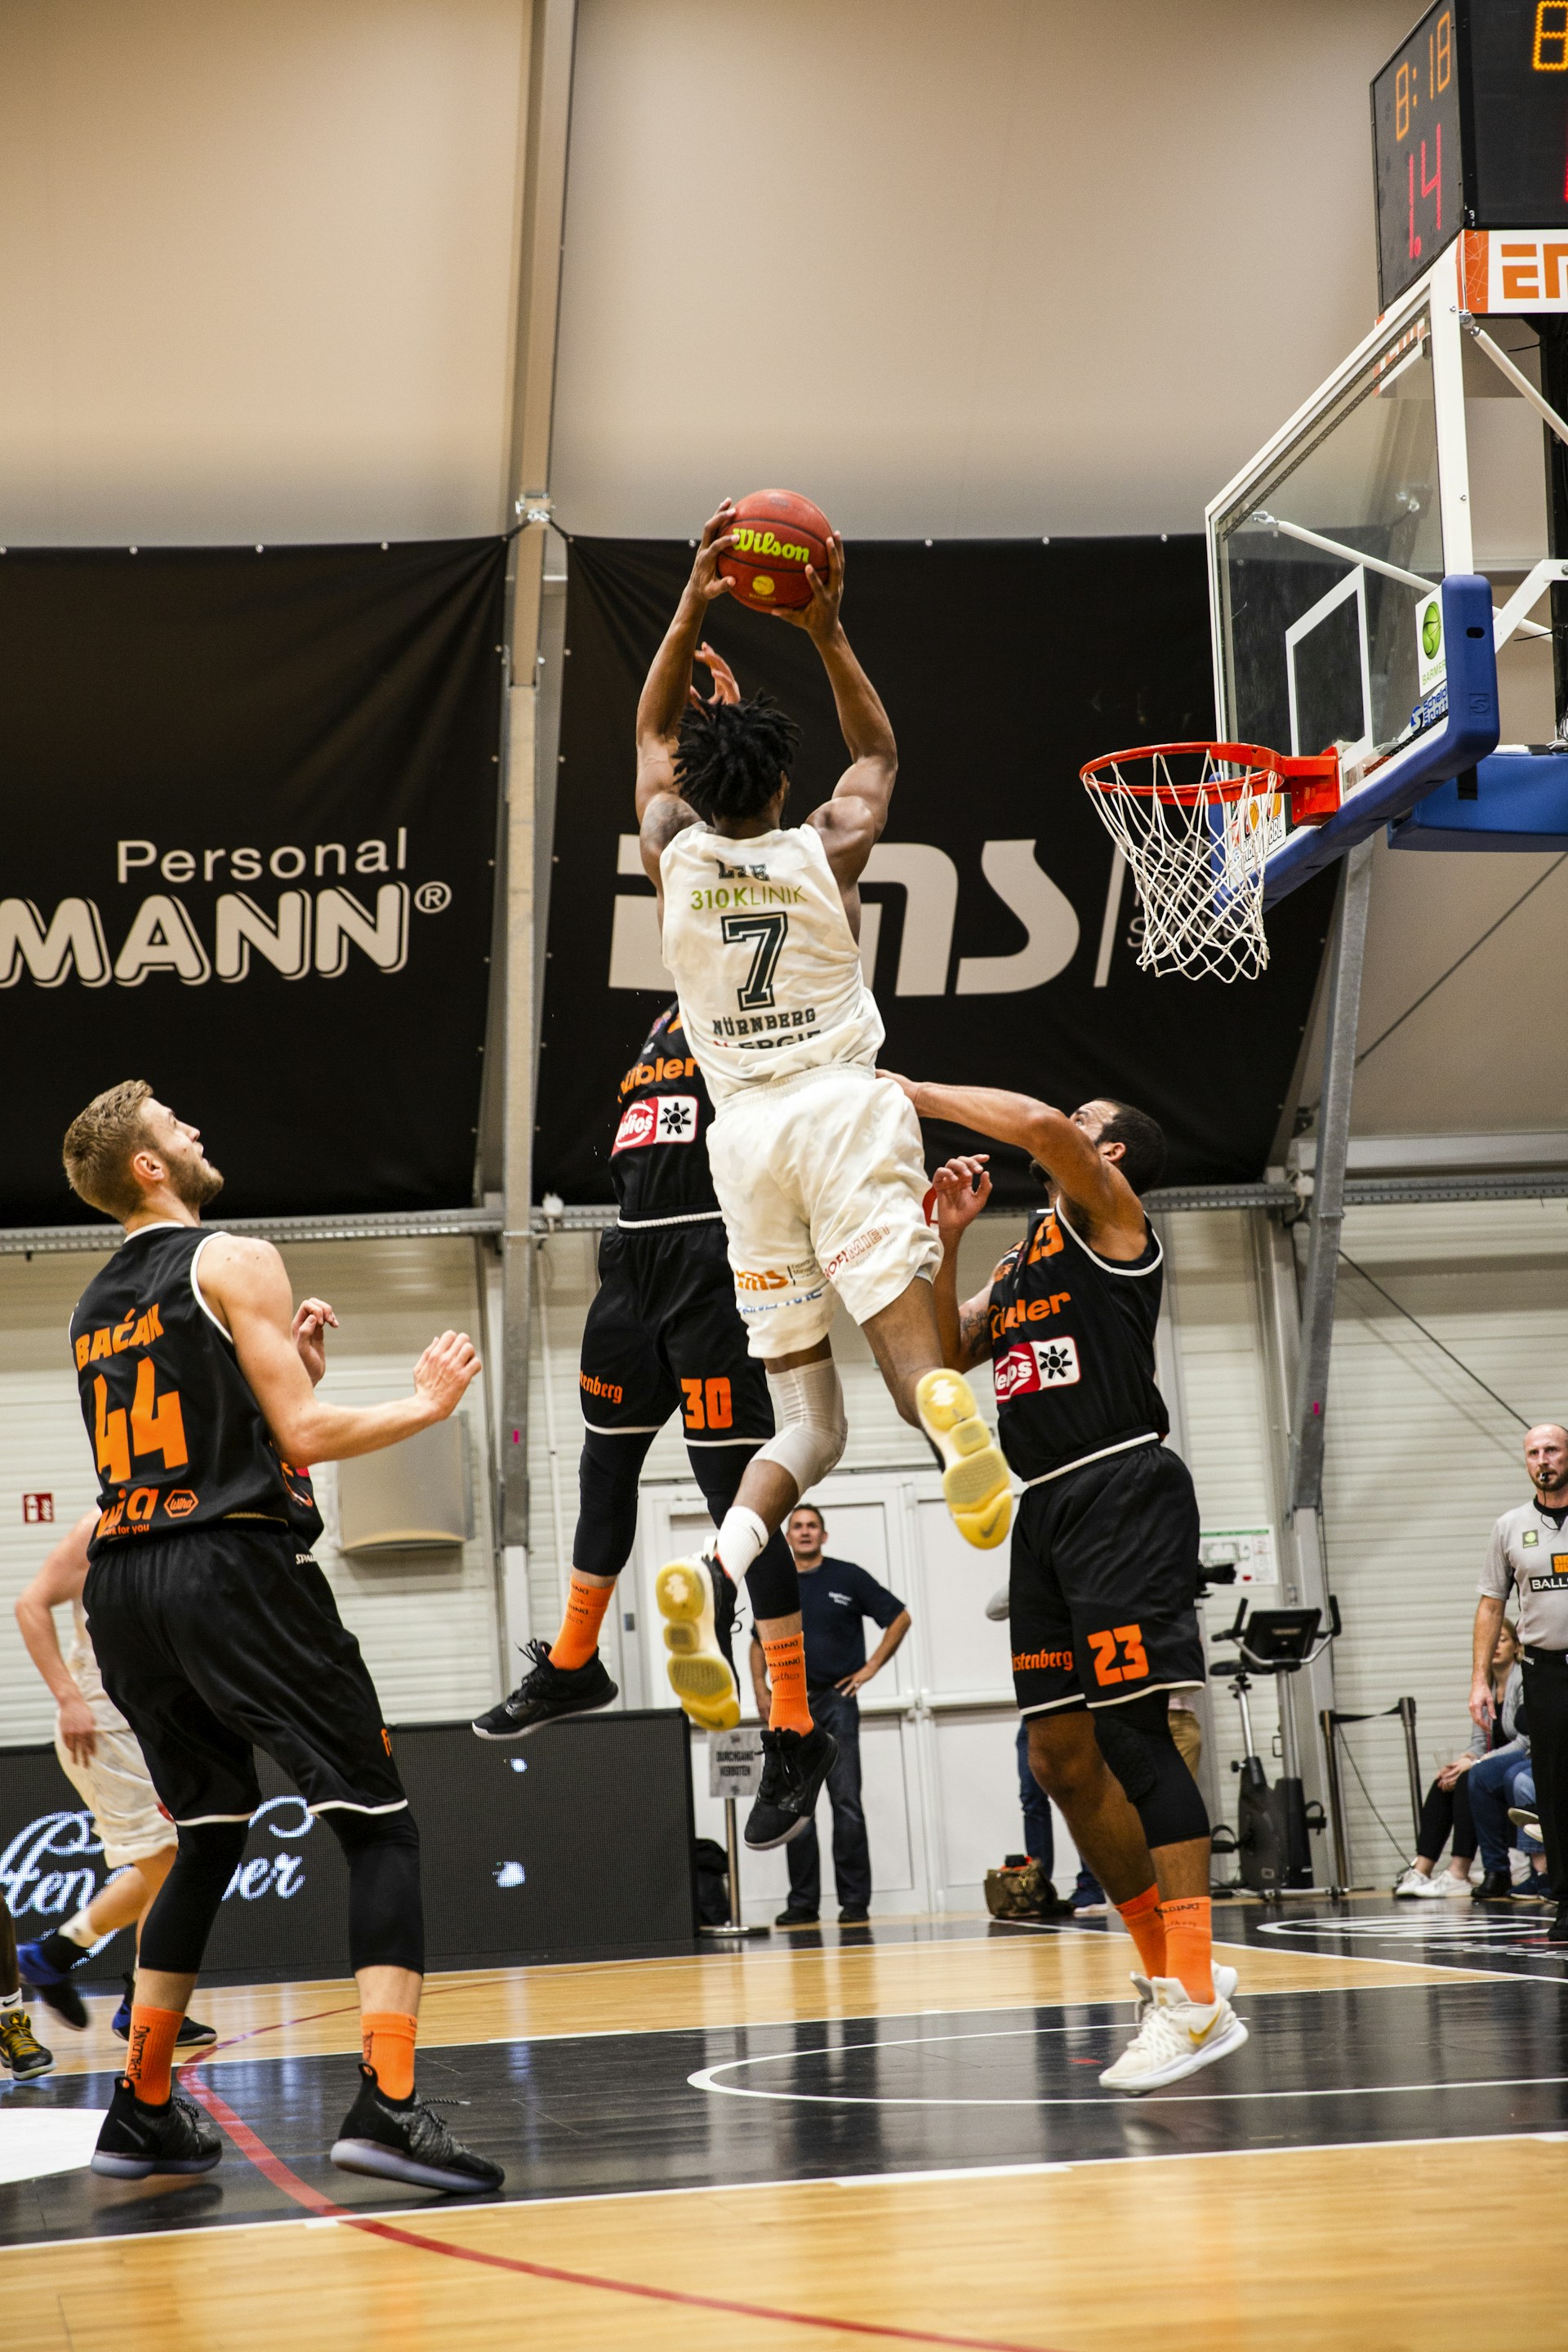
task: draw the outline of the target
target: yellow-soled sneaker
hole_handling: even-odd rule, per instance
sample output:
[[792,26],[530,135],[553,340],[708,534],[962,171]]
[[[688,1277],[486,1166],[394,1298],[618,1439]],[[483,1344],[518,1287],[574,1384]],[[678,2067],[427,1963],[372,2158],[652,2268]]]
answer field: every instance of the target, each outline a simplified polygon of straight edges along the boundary
[[[673,1561],[659,1570],[656,1582],[656,1598],[665,1626],[668,1679],[681,1706],[692,1722],[704,1730],[729,1730],[740,1721],[740,1697],[733,1669],[724,1653],[723,1636],[734,1621],[734,1592],[730,1579],[717,1562],[700,1557]],[[725,1625],[719,1622],[719,1611],[724,1610]]]
[[1012,1502],[1007,1465],[988,1426],[981,1417],[974,1394],[961,1374],[937,1368],[922,1376],[916,1388],[916,1406],[922,1429],[940,1454],[943,1463],[942,1489],[948,1508],[961,1534],[975,1548],[991,1549],[1004,1542],[1011,1524]]

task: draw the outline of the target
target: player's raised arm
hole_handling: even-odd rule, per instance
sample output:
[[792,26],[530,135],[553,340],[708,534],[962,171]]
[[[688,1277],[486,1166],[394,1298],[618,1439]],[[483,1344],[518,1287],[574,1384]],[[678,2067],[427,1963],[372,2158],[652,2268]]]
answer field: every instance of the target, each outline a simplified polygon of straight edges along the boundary
[[830,865],[841,887],[857,883],[873,847],[885,828],[898,767],[897,745],[886,709],[850,646],[839,616],[844,587],[845,562],[842,536],[836,531],[829,535],[826,580],[808,565],[805,575],[811,588],[811,604],[797,610],[779,609],[774,617],[807,631],[819,652],[832,686],[840,726],[851,763],[840,779],[830,800],[813,812],[808,821],[822,833]]
[[995,1088],[951,1086],[900,1079],[919,1117],[955,1124],[1026,1150],[1050,1177],[1089,1243],[1117,1242],[1142,1249],[1147,1230],[1138,1198],[1116,1164],[1125,1148],[1118,1141],[1101,1141],[1099,1129],[1111,1120],[1111,1106],[1093,1101],[1070,1116],[1036,1098]]
[[261,1409],[274,1442],[285,1459],[306,1465],[348,1458],[383,1449],[450,1415],[481,1367],[468,1335],[447,1332],[431,1343],[415,1369],[413,1395],[368,1408],[342,1407],[321,1402],[295,1339],[293,1298],[282,1259],[272,1244],[220,1233],[205,1247],[200,1267],[201,1294],[232,1335],[239,1365]]
[[692,669],[711,604],[729,592],[730,583],[718,571],[719,558],[732,542],[728,533],[734,503],[726,498],[704,527],[696,559],[674,615],[650,667],[638,704],[636,726],[637,751],[636,803],[645,869],[658,886],[661,854],[675,833],[695,821],[694,813],[680,800],[675,765],[679,731],[692,688]]
[[942,1244],[942,1255],[932,1288],[945,1366],[963,1372],[988,1360],[991,1354],[990,1317],[990,1282],[984,1290],[961,1303],[957,1290],[957,1263],[962,1234],[987,1205],[993,1185],[985,1165],[987,1154],[952,1160],[935,1171],[932,1180],[936,1224]]

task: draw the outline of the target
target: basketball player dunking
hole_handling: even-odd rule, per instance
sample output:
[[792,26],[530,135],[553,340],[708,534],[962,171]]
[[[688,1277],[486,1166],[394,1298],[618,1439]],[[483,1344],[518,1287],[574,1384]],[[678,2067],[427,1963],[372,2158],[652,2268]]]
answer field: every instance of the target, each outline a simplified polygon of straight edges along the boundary
[[468,1338],[447,1331],[418,1360],[411,1396],[364,1409],[322,1404],[313,1391],[325,1369],[323,1316],[308,1306],[295,1317],[285,1267],[271,1244],[201,1228],[199,1213],[222,1187],[199,1139],[139,1081],[100,1094],[70,1126],[62,1156],[78,1195],[126,1227],[126,1239],[84,1292],[69,1325],[84,1420],[101,1480],[83,1601],[104,1689],[138,1738],[154,1786],[177,1829],[177,1854],[143,1922],[131,2020],[129,2059],[100,2134],[92,2169],[120,2178],[205,2172],[219,2160],[219,2133],[194,2104],[172,2091],[171,2059],[209,1934],[261,1800],[252,1749],[265,1750],[339,1838],[348,1862],[350,1959],[360,1988],[363,2056],[361,2088],[331,2154],[341,2168],[436,2189],[473,2191],[500,2186],[501,2168],[461,2147],[414,2090],[414,2044],[424,1966],[418,1842],[373,1684],[309,1549],[321,1529],[307,1472],[294,1465],[371,1454],[451,1415],[480,1366]]
[[1050,1194],[983,1291],[961,1305],[955,1288],[958,1243],[992,1190],[983,1158],[953,1160],[934,1179],[943,1258],[936,1289],[949,1364],[963,1370],[990,1360],[995,1379],[1001,1445],[1026,1486],[1013,1537],[1009,1591],[1015,1686],[1036,1780],[1060,1806],[1084,1859],[1117,1904],[1142,1961],[1134,2040],[1100,2079],[1107,2087],[1138,2095],[1183,2077],[1240,2047],[1247,2032],[1230,2006],[1237,1972],[1212,1965],[1209,1823],[1202,1797],[1170,1734],[1169,1694],[1203,1684],[1204,1662],[1194,1602],[1200,1578],[1198,1509],[1188,1468],[1163,1442],[1170,1424],[1155,1380],[1154,1341],[1163,1280],[1162,1252],[1139,1200],[1163,1171],[1164,1136],[1148,1116],[1111,1099],[1093,1100],[1069,1117],[1035,1099],[988,1088],[903,1083],[916,1111],[1028,1150]]
[[762,1786],[744,1834],[753,1848],[784,1843],[805,1825],[837,1749],[809,1716],[796,1572],[778,1528],[788,1510],[840,1459],[847,1431],[827,1336],[837,1294],[864,1329],[900,1415],[923,1429],[944,1461],[943,1492],[961,1531],[980,1546],[1001,1541],[1012,1509],[1005,1465],[965,1382],[944,1370],[931,1286],[939,1249],[921,1212],[926,1184],[920,1126],[900,1089],[875,1071],[883,1026],[858,962],[859,877],[886,823],[898,762],[889,720],[839,624],[845,566],[841,539],[831,537],[826,581],[809,570],[810,606],[784,617],[810,634],[831,683],[850,763],[831,797],[797,827],[782,824],[798,730],[767,698],[690,707],[692,666],[710,606],[730,585],[717,572],[733,509],[727,500],[707,524],[689,583],[645,685],[637,714],[637,803],[643,866],[658,890],[664,960],[676,979],[684,1028],[717,1108],[708,1150],[741,1310],[772,1391],[776,1432],[749,1465],[717,1538],[718,1559],[734,1580],[744,1574],[773,1689]]

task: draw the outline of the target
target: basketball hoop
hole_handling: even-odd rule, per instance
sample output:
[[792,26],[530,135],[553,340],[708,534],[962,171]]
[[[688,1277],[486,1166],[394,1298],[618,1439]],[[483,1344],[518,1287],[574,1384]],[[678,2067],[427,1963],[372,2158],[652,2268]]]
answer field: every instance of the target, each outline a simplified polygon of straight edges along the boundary
[[1232,980],[1258,976],[1269,959],[1262,916],[1262,893],[1268,857],[1287,838],[1286,802],[1294,824],[1321,822],[1339,806],[1339,760],[1333,751],[1316,758],[1287,758],[1258,745],[1194,741],[1145,747],[1102,755],[1079,771],[1095,806],[1133,877],[1143,922],[1137,962],[1145,971]]

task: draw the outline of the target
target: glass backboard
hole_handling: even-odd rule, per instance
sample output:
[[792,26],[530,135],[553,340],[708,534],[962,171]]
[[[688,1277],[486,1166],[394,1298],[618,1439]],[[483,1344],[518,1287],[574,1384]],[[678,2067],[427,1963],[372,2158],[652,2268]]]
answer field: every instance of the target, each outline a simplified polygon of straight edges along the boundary
[[1212,520],[1222,734],[1301,756],[1338,746],[1346,767],[1409,741],[1445,715],[1441,610],[1434,593],[1445,573],[1430,313],[1423,304],[1366,353],[1360,366],[1287,445],[1265,455]]

